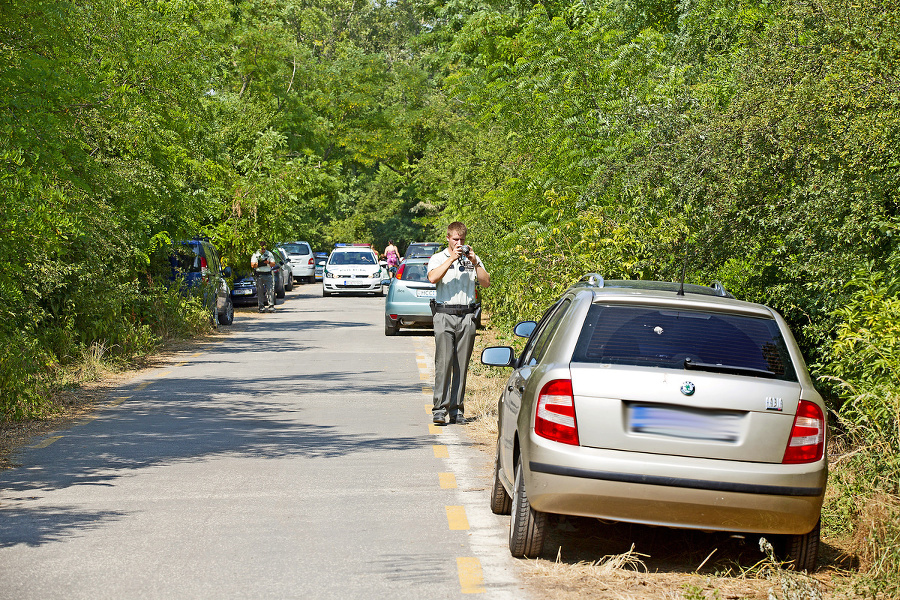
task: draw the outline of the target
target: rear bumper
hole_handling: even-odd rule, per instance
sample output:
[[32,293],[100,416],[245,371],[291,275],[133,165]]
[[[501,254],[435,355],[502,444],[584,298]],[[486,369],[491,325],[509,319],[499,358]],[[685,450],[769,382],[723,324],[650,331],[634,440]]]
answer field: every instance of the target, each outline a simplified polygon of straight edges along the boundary
[[532,432],[532,445],[524,458],[526,490],[532,506],[538,511],[682,528],[773,534],[805,534],[813,529],[820,515],[827,475],[827,461],[805,465],[783,465],[689,458],[564,446],[535,437]]

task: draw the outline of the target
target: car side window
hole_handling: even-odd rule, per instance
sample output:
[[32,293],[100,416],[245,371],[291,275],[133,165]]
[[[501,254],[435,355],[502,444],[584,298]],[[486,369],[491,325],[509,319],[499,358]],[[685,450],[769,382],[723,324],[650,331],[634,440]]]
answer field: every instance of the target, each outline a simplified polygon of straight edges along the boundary
[[540,362],[552,336],[558,326],[562,316],[571,302],[569,299],[562,299],[547,310],[529,340],[523,353],[521,363],[523,365],[528,365],[532,366]]

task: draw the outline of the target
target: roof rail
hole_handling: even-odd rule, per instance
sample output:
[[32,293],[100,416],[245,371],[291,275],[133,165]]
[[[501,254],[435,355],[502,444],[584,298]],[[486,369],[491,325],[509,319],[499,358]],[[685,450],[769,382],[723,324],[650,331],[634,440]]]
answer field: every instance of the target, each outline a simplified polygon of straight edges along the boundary
[[726,289],[722,283],[718,281],[714,281],[710,287],[714,289],[717,296],[734,299],[735,297]]
[[588,273],[581,278],[578,283],[584,283],[590,286],[604,287],[604,278],[600,274],[594,273]]

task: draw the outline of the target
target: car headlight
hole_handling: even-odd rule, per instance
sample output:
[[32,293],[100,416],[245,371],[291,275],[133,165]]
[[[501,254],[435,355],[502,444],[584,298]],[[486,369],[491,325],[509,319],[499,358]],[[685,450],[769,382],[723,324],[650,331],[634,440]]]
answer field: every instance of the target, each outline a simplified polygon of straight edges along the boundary
[[369,277],[374,278],[380,278],[381,274],[381,272],[379,271],[374,273]]
[[324,272],[324,276],[327,278],[331,278],[336,277],[332,273],[326,270]]

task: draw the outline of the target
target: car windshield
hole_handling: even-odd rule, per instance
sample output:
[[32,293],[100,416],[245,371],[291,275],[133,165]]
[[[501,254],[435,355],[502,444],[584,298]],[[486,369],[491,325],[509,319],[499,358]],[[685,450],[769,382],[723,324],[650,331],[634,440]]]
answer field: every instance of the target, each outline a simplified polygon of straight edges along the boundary
[[577,362],[633,365],[702,370],[772,378],[788,381],[797,381],[796,373],[777,323],[773,319],[709,312],[676,310],[650,307],[595,305],[591,306],[581,332],[572,361]]
[[422,245],[411,245],[408,249],[405,257],[406,259],[415,258],[423,258],[430,257],[441,249],[441,244],[424,244]]
[[284,250],[291,254],[307,255],[311,253],[311,249],[307,244],[303,243],[289,243],[281,246]]
[[402,280],[410,282],[423,282],[428,281],[427,274],[427,264],[423,263],[408,263],[403,266]]
[[328,264],[331,265],[372,265],[376,264],[374,254],[370,251],[360,251],[358,252],[335,252],[330,258]]

